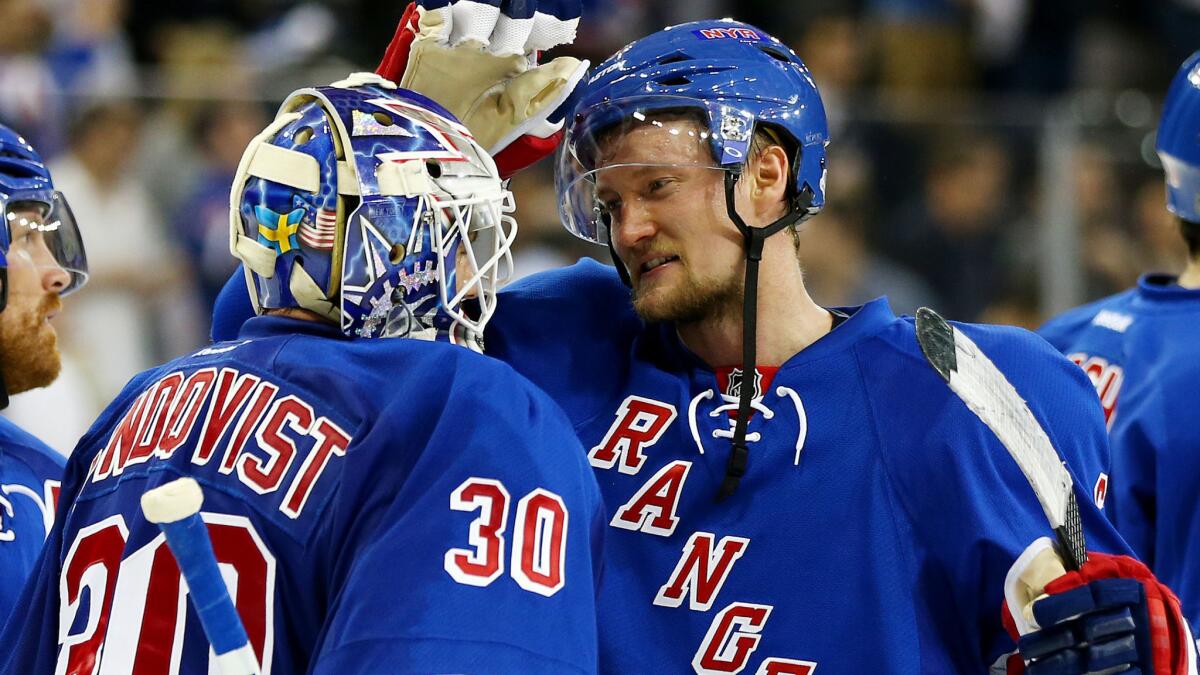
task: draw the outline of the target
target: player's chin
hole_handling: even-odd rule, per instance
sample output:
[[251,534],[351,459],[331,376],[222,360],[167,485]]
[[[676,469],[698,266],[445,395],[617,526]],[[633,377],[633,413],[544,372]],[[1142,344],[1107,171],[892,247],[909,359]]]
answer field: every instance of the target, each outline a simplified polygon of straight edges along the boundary
[[48,318],[44,318],[36,327],[36,339],[38,351],[52,352],[56,361],[59,359],[57,345],[58,341],[57,332],[55,328]]
[[12,365],[5,373],[9,380],[9,394],[15,394],[34,389],[48,386],[56,380],[61,371],[61,358],[54,341],[47,343],[43,342],[41,348],[35,353],[15,366],[16,373]]
[[665,284],[650,284],[649,287],[638,287],[635,291],[633,299],[633,305],[636,312],[643,321],[650,322],[661,322],[676,321],[680,319],[678,315],[679,303],[678,293]]

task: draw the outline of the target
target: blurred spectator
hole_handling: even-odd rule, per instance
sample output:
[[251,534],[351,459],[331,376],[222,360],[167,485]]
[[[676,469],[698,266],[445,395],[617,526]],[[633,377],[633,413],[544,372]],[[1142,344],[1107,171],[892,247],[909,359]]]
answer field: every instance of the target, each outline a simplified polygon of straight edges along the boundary
[[1122,207],[1127,194],[1121,187],[1114,158],[1109,150],[1095,143],[1088,143],[1077,149],[1074,178],[1075,199],[1081,227],[1082,255],[1088,297],[1099,297],[1111,294],[1128,287],[1135,282],[1139,273],[1139,261],[1134,253],[1136,248],[1127,230],[1128,224],[1124,221]]
[[879,46],[879,71],[883,88],[912,92],[949,89],[968,85],[975,80],[975,66],[970,54],[966,25],[968,16],[962,4],[956,0],[865,0],[865,15]]
[[853,96],[861,94],[868,74],[867,69],[871,54],[869,41],[862,40],[863,26],[853,15],[847,14],[818,15],[804,25],[804,30],[794,48],[808,66],[819,89],[830,121],[830,134],[839,144],[844,139],[850,106],[854,105]]
[[975,51],[981,61],[985,85],[995,89],[1039,95],[1058,94],[1070,87],[1079,29],[1089,11],[1096,11],[1091,0],[1056,0],[1052,2],[1040,2],[1036,0],[968,0],[977,7],[974,17]]
[[866,245],[861,221],[845,208],[827,207],[818,216],[803,225],[799,236],[801,265],[805,272],[806,285],[814,300],[827,307],[850,306],[863,303],[881,295],[887,295],[892,308],[896,313],[913,314],[917,307],[934,303],[933,292],[917,275],[894,262],[871,252]]
[[1134,194],[1132,213],[1133,230],[1137,237],[1142,250],[1138,273],[1159,272],[1177,275],[1183,271],[1188,258],[1186,245],[1180,236],[1178,222],[1165,207],[1163,183],[1161,176],[1153,176],[1143,181]]
[[142,120],[136,108],[126,103],[107,102],[86,107],[72,126],[69,152],[51,162],[50,168],[58,188],[67,194],[83,231],[91,274],[86,291],[74,303],[64,339],[70,350],[79,355],[101,400],[110,400],[131,376],[168,356],[164,341],[165,329],[199,332],[196,326],[181,325],[174,313],[188,304],[182,296],[186,272],[162,222],[154,209],[145,185],[138,181],[131,162],[136,156]]
[[1200,0],[1160,0],[1159,2],[1147,3],[1148,9],[1154,13],[1155,26],[1166,45],[1166,60],[1172,63],[1180,63],[1193,53],[1200,45],[1197,41],[1197,37],[1200,33]]
[[149,188],[157,209],[164,213],[176,213],[203,170],[204,160],[194,141],[192,133],[198,113],[213,100],[256,100],[259,93],[246,65],[238,33],[232,25],[217,21],[203,23],[177,24],[159,27],[157,43],[160,65],[157,78],[147,83],[163,96],[163,105],[147,118],[138,170]]
[[131,51],[123,31],[123,22],[128,10],[127,0],[46,0],[53,8],[55,21],[54,34],[46,56],[60,86],[80,98],[121,95],[134,90],[138,84]]
[[45,49],[53,29],[52,16],[48,8],[36,0],[3,0],[0,4],[0,120],[25,134],[43,153],[51,154],[61,147],[62,112],[65,107],[62,91],[41,52]]
[[171,221],[174,232],[197,273],[202,306],[208,309],[237,264],[229,249],[229,192],[239,162],[248,142],[267,124],[268,118],[259,104],[240,101],[224,101],[211,104],[198,115],[193,140],[199,147],[203,165],[189,193]]
[[610,259],[605,249],[582,240],[567,232],[559,220],[553,173],[553,164],[547,159],[515,176],[510,184],[517,206],[515,217],[518,223],[518,235],[513,249],[514,265],[513,280],[545,270],[572,264],[583,257],[592,257],[608,263]]
[[946,135],[935,142],[923,188],[888,221],[884,234],[890,245],[885,251],[921,274],[939,296],[939,309],[950,318],[968,320],[975,318],[996,296],[1004,282],[1007,259],[1004,225],[1011,198],[1007,148],[997,139],[985,136],[955,137]]

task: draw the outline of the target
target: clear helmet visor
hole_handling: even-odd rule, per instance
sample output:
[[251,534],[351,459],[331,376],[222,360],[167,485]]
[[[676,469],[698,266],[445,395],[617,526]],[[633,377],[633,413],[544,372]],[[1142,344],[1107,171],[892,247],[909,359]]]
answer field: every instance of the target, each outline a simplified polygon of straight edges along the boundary
[[55,274],[54,284],[60,288],[59,294],[65,296],[84,284],[88,275],[87,261],[82,239],[74,216],[65,198],[60,192],[47,190],[14,193],[3,202],[6,240],[4,247],[9,268],[25,264],[41,272]]
[[669,96],[646,96],[601,104],[580,112],[568,130],[558,156],[556,179],[560,213],[567,230],[584,239],[603,244],[608,243],[610,224],[620,213],[614,207],[631,206],[632,200],[650,198],[655,188],[654,169],[668,167],[684,170],[700,170],[709,179],[713,178],[710,170],[726,170],[744,163],[749,147],[754,117],[734,107]]

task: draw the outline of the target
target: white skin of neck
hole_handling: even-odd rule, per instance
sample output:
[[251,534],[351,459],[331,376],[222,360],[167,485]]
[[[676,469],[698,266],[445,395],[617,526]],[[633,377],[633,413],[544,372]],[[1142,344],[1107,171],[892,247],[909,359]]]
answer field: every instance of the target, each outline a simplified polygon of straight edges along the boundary
[[1179,276],[1178,282],[1180,286],[1190,289],[1200,289],[1200,259],[1192,258],[1189,262],[1183,273]]

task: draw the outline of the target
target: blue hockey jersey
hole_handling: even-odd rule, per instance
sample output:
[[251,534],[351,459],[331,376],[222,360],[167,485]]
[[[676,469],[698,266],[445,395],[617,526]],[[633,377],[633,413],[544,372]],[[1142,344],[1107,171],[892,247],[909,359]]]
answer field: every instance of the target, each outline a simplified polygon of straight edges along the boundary
[[10,614],[26,580],[33,570],[52,524],[65,460],[61,455],[5,418],[0,418],[0,574],[4,575],[0,588],[0,626]]
[[[670,326],[643,326],[630,308],[629,295],[611,269],[587,262],[532,277],[502,292],[499,311],[488,328],[488,352],[509,362],[563,405],[583,443],[605,499],[609,523],[600,606],[601,670],[607,673],[757,673],[761,675],[828,673],[982,673],[1013,646],[1000,625],[1005,573],[1027,545],[1051,532],[1033,491],[1003,447],[927,365],[915,340],[912,319],[896,319],[883,299],[850,310],[844,323],[773,371],[764,369],[751,381],[737,372],[715,372],[685,349]],[[1071,465],[1090,549],[1125,553],[1125,545],[1091,500],[1091,489],[1107,468],[1106,431],[1090,385],[1081,372],[1038,337],[1020,329],[959,325],[1007,374]],[[740,386],[755,386],[757,397],[749,429],[749,467],[735,495],[719,503],[714,500],[724,473]]]
[[9,625],[3,638],[5,674],[59,673],[210,672],[209,648],[163,537],[139,512],[142,492],[185,474],[194,477],[206,491],[202,514],[263,673],[590,673],[596,670],[595,594],[603,524],[599,493],[579,443],[559,407],[504,364],[455,346],[411,340],[349,340],[333,326],[278,317],[258,317],[245,323],[237,341],[218,344],[140,375],[132,381],[85,436],[67,465],[61,511],[35,578],[22,597],[29,616]]
[[1147,275],[1132,289],[1067,312],[1047,322],[1038,332],[1082,367],[1095,386],[1110,430],[1113,470],[1106,511],[1124,537],[1161,580],[1179,595],[1185,615],[1195,626],[1200,620],[1200,449],[1200,426],[1195,407],[1200,398],[1200,291],[1180,287],[1173,276]]

